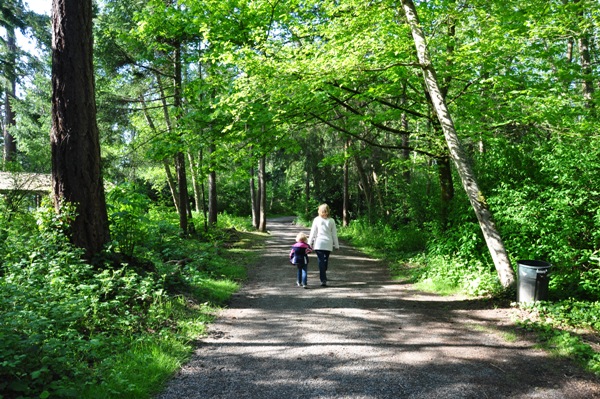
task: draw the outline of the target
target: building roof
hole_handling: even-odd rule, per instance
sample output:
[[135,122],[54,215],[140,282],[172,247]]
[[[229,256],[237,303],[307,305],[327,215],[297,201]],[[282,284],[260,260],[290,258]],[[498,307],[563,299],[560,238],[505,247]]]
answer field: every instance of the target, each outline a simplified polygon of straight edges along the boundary
[[52,188],[51,175],[49,174],[43,174],[19,172],[0,172],[0,192],[20,191],[24,192],[41,193],[50,193]]

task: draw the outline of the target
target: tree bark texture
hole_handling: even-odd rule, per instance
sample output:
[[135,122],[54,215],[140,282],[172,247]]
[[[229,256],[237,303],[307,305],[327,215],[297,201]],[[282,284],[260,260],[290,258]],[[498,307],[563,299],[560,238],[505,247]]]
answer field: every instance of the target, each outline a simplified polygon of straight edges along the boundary
[[249,181],[250,191],[251,206],[252,220],[252,224],[255,229],[258,229],[259,224],[258,219],[258,212],[259,214],[257,193],[255,181],[255,170],[254,166],[251,166],[250,171],[250,177]]
[[184,154],[180,151],[175,154],[175,162],[178,186],[179,218],[179,225],[181,232],[185,235],[189,234],[188,217],[188,211],[189,205],[187,187],[187,178],[185,158]]
[[199,173],[200,169],[199,166],[195,160],[192,153],[188,148],[187,155],[190,167],[190,171],[192,182],[192,186],[194,194],[195,212],[200,213],[201,211],[200,201],[201,199],[201,193],[199,183]]
[[[208,187],[208,224],[211,226],[216,226],[218,217],[217,190],[217,181],[216,172],[213,167],[213,162],[209,157]],[[214,144],[209,145],[209,152],[212,158],[215,148]]]
[[[179,150],[175,157],[176,163],[178,187],[179,201],[179,213],[180,229],[184,235],[189,235],[189,224],[188,211],[190,206],[188,196],[188,188],[186,166],[185,157],[183,150]],[[173,83],[174,91],[173,100],[175,109],[180,109],[182,104],[182,76],[181,43],[174,43],[175,50],[174,53],[174,70]],[[180,145],[184,146],[183,141]],[[180,118],[177,116],[177,120]]]
[[404,11],[412,32],[419,61],[423,72],[425,83],[438,119],[441,125],[452,158],[458,171],[461,181],[477,217],[500,280],[503,287],[508,288],[515,285],[515,275],[512,268],[503,243],[484,198],[480,190],[472,169],[468,163],[461,144],[457,136],[454,124],[440,89],[434,68],[429,58],[425,37],[419,23],[413,0],[402,0]]
[[217,224],[218,215],[217,200],[217,191],[216,172],[213,170],[211,170],[208,175],[208,221],[209,225],[214,226]]
[[76,207],[77,217],[71,222],[72,242],[85,250],[85,256],[89,259],[95,254],[101,251],[110,238],[103,180],[101,175],[99,133],[96,118],[95,87],[93,67],[92,16],[92,0],[52,0],[52,119],[51,145],[52,155],[52,173],[54,200],[57,211],[64,203],[71,203]]
[[342,220],[342,224],[345,228],[350,224],[349,206],[349,165],[348,152],[351,145],[351,140],[347,139],[344,144],[344,153],[343,178],[343,199]]
[[594,96],[594,86],[592,66],[592,62],[590,54],[590,50],[589,39],[586,35],[582,35],[578,40],[578,44],[580,52],[580,60],[583,77],[582,84],[582,90],[585,107],[594,110],[593,94]]
[[13,27],[7,27],[7,41],[8,57],[7,68],[8,72],[6,77],[8,81],[5,89],[4,118],[4,129],[3,133],[4,143],[3,159],[5,163],[11,162],[15,160],[17,150],[14,138],[10,132],[10,128],[15,125],[15,116],[12,108],[12,104],[16,91],[16,53],[17,49],[15,32]]
[[[401,144],[403,148],[401,152],[401,158],[405,163],[403,174],[404,181],[409,185],[411,181],[411,170],[409,165],[410,157],[410,138],[408,132],[409,125],[408,122],[408,118],[406,112],[403,112],[401,116],[401,128],[403,133],[401,135]],[[405,105],[407,101],[406,91],[407,87],[407,82],[403,82],[403,86],[401,100],[401,105]]]
[[179,215],[179,196],[177,188],[177,184],[176,180],[171,171],[171,166],[168,159],[165,158],[162,160],[165,171],[167,181],[174,204],[176,211]]
[[361,159],[358,154],[354,153],[353,156],[359,177],[359,189],[363,192],[367,209],[368,214],[368,218],[371,222],[372,220],[373,196],[371,184],[369,180],[368,176],[364,169]]
[[449,156],[445,156],[438,159],[438,169],[441,191],[441,217],[442,225],[444,229],[447,227],[449,214],[450,204],[454,196],[454,188],[452,176],[451,162],[450,161]]
[[[199,185],[201,193],[201,206],[204,223],[204,231],[208,233],[208,212],[207,205],[206,192],[204,183]],[[204,167],[204,152],[201,147],[198,154],[198,169],[203,171]]]
[[304,178],[304,214],[305,214],[307,218],[310,214],[311,210],[310,210],[311,188],[311,180],[310,169],[307,165],[306,168]]
[[261,232],[267,232],[266,207],[266,179],[265,175],[266,163],[266,156],[263,155],[260,159],[259,164],[258,178],[259,184],[260,211],[259,214],[259,226],[258,230]]

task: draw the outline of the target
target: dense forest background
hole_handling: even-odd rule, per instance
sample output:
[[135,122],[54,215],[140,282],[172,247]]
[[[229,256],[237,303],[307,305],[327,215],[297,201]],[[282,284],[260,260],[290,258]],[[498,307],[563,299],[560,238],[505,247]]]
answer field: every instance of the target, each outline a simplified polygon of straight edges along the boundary
[[[84,375],[106,355],[97,343],[108,335],[120,299],[139,312],[156,311],[158,298],[170,290],[206,292],[209,277],[225,276],[236,282],[240,273],[213,269],[214,244],[246,218],[249,230],[267,231],[266,215],[293,214],[308,222],[322,201],[330,204],[343,236],[377,256],[389,255],[392,269],[430,286],[444,287],[474,295],[504,295],[507,287],[499,278],[473,200],[488,210],[514,271],[518,259],[539,259],[553,264],[549,297],[560,311],[557,322],[597,329],[600,268],[600,141],[598,112],[600,83],[600,3],[589,0],[476,1],[446,0],[414,2],[432,64],[421,62],[405,9],[410,1],[136,0],[104,0],[93,3],[95,100],[110,237],[102,253],[82,257],[73,238],[74,211],[66,207],[56,214],[46,196],[18,190],[5,191],[0,202],[0,246],[1,304],[8,321],[2,323],[0,375],[23,384],[0,382],[0,397],[74,391],[66,380],[56,384],[57,376],[68,367],[59,336],[50,334],[47,323],[85,343],[85,367],[69,372]],[[2,172],[51,173],[52,85],[51,18],[31,12],[21,0],[7,0],[0,5],[0,76],[3,140]],[[449,149],[446,123],[440,117],[431,90],[423,76],[433,70],[462,150],[459,160]],[[466,162],[476,180],[476,199],[471,197],[457,161]],[[17,46],[16,31],[37,44],[33,53]],[[74,316],[61,328],[47,321],[64,311]],[[130,319],[118,328],[132,334],[142,331]],[[76,307],[96,314],[91,324],[75,312]],[[34,362],[26,353],[46,350],[48,358]],[[154,315],[159,326],[174,315]],[[184,250],[188,245],[201,255],[199,260]]]

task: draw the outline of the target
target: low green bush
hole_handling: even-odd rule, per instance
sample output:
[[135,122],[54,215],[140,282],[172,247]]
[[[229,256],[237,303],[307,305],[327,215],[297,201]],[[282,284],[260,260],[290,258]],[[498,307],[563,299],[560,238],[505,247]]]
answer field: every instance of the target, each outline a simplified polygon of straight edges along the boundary
[[[67,208],[59,217],[49,205],[36,212],[36,219],[13,214],[12,223],[2,225],[6,239],[0,249],[0,399],[61,397],[66,398],[143,398],[159,388],[162,383],[189,355],[191,348],[188,343],[202,333],[218,307],[226,302],[245,277],[245,264],[224,259],[226,253],[214,244],[179,236],[176,220],[140,200],[121,208],[119,218],[112,217],[114,234],[119,240],[92,264],[82,261],[81,251],[69,243],[65,218],[73,216]],[[146,209],[144,218],[137,219],[131,215],[141,215],[139,206]],[[133,234],[125,233],[131,227]]]
[[466,229],[447,234],[444,239],[437,238],[414,226],[406,226],[396,229],[383,223],[372,225],[364,221],[358,220],[352,222],[347,228],[341,229],[340,235],[349,240],[356,246],[375,257],[387,259],[393,274],[399,278],[407,278],[423,289],[447,294],[459,292],[474,296],[495,294],[501,290],[495,270],[490,264],[469,256],[477,244],[477,232]]
[[[600,374],[600,353],[596,352],[575,330],[559,326],[562,322],[558,323],[550,318],[545,319],[539,316],[548,316],[552,314],[561,318],[565,315],[563,308],[557,312],[545,310],[538,316],[539,321],[534,321],[527,319],[518,321],[519,326],[527,330],[536,333],[541,346],[558,356],[567,357],[574,360],[580,364],[587,370],[596,374]],[[543,308],[548,304],[536,304],[532,307]],[[569,323],[576,320],[571,319]]]

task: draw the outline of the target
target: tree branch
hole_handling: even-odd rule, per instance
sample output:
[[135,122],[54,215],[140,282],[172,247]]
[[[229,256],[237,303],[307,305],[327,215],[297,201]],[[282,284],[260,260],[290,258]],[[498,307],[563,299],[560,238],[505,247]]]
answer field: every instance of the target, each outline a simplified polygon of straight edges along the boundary
[[[379,98],[373,98],[373,101],[377,102],[388,107],[399,110],[416,117],[423,118],[429,120],[430,118],[426,115],[411,110],[403,107],[401,107],[386,100]],[[349,88],[338,83],[329,82],[330,85],[351,93],[358,95],[363,95],[364,93],[356,89]]]
[[428,156],[435,159],[439,159],[443,157],[432,153],[425,151],[420,150],[413,147],[402,146],[394,145],[386,145],[374,142],[374,141],[361,136],[341,127],[336,125],[322,117],[314,113],[310,112],[310,115],[317,119],[328,126],[338,131],[354,138],[372,146],[375,147],[387,149],[402,150],[407,150],[412,151],[416,153]]

